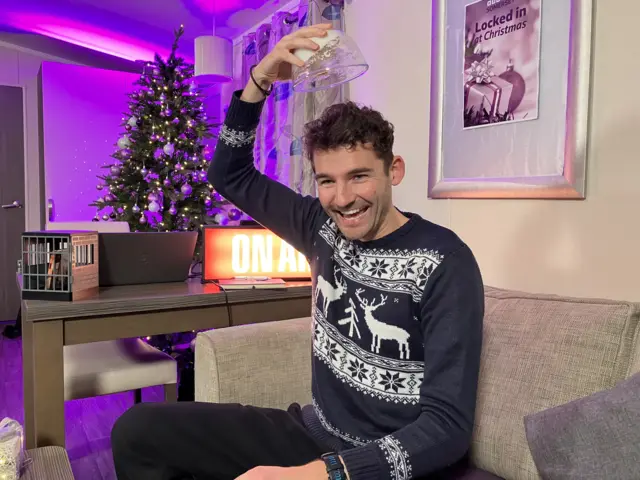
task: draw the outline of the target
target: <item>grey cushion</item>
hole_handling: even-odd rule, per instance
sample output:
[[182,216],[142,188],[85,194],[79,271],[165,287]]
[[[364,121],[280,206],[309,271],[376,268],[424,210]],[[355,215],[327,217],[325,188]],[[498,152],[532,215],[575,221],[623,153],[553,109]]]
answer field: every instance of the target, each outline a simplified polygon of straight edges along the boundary
[[640,372],[618,384],[612,389],[599,392],[562,405],[526,416],[524,420],[527,439],[535,464],[542,477],[548,480],[600,480],[605,479],[628,480],[636,480],[640,478]]

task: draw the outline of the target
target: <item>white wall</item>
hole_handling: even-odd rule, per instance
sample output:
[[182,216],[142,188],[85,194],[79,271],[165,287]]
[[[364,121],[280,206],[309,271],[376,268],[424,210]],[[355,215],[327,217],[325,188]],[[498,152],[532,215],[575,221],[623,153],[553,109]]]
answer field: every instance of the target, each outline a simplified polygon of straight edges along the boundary
[[38,94],[37,77],[42,61],[48,61],[77,64],[129,71],[137,68],[130,62],[38,35],[24,34],[0,34],[0,85],[24,87],[24,106],[25,160],[25,229],[32,230],[43,228],[40,217],[45,203],[41,193],[41,184],[38,112]]
[[347,31],[358,43],[371,66],[368,74],[350,84],[351,99],[376,107],[395,124],[397,131],[396,153],[405,157],[409,174],[394,193],[398,206],[418,213],[457,232],[470,246],[478,258],[486,284],[500,287],[571,295],[640,301],[640,150],[636,144],[640,133],[640,97],[636,94],[640,72],[640,63],[633,61],[634,34],[640,13],[640,2],[629,0],[608,1],[595,0],[594,51],[587,197],[586,201],[525,200],[427,200],[427,181],[431,21],[430,0],[347,0],[346,15]]

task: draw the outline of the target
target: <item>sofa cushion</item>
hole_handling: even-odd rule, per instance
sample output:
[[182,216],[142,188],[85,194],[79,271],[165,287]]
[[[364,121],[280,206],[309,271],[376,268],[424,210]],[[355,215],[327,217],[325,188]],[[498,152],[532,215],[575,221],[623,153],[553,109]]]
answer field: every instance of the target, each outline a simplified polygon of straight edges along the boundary
[[598,480],[602,479],[637,480],[640,476],[640,372],[609,390],[600,392],[562,405],[526,416],[525,421],[526,434],[534,461],[543,478],[550,480]]
[[527,444],[523,420],[525,416],[610,388],[628,375],[640,316],[640,306],[631,303],[591,299],[574,299],[550,295],[529,294],[486,287],[486,310],[475,428],[472,449],[472,460],[476,466],[504,478],[523,480],[540,478]]
[[286,409],[293,402],[303,405],[311,404],[311,363],[310,359],[312,332],[311,317],[296,319],[243,325],[201,332],[196,336],[195,361],[195,400],[200,402],[237,403],[261,407]]

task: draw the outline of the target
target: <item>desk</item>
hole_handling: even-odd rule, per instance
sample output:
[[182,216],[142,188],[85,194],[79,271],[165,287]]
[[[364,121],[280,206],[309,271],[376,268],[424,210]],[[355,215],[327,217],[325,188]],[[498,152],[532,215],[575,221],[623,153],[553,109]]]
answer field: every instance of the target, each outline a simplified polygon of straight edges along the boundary
[[65,446],[63,367],[63,346],[101,341],[225,327],[251,323],[282,320],[309,316],[311,308],[311,282],[290,282],[285,290],[239,290],[223,292],[214,284],[201,284],[199,280],[187,282],[102,288],[96,297],[77,302],[22,300],[23,371],[24,379],[25,440],[27,449],[48,446]]

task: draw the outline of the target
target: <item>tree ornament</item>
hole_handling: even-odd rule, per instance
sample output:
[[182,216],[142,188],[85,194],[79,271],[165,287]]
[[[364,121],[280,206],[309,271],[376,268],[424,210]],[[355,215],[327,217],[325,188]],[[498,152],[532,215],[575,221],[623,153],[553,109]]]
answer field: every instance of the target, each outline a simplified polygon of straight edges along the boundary
[[105,213],[102,217],[102,218],[104,221],[108,221],[109,220],[109,216],[106,214]]
[[140,171],[142,175],[147,175],[148,171],[146,167],[142,167],[141,171]]
[[176,215],[177,211],[177,210],[174,203],[172,203],[170,209],[169,208],[169,213],[172,215]]
[[143,215],[141,215],[139,219],[139,223],[142,224],[146,224],[147,222],[147,220],[145,216]]
[[164,153],[167,155],[171,156],[174,152],[175,148],[173,144],[171,143],[167,143],[163,148]]
[[140,207],[136,204],[132,207],[132,211],[137,214],[138,213],[140,212]]
[[228,212],[228,216],[230,220],[235,221],[239,220],[241,218],[242,214],[238,209],[233,208]]
[[110,167],[110,171],[113,176],[119,176],[121,172],[121,167],[118,165],[113,165]]
[[153,213],[158,213],[156,212],[160,211],[160,206],[158,202],[154,200],[152,201],[151,201],[149,205],[148,210]]
[[181,190],[182,194],[183,194],[186,196],[190,195],[192,191],[192,186],[187,183],[186,183],[182,185]]
[[212,159],[214,151],[214,149],[212,146],[208,145],[203,149],[202,153],[203,157],[208,161]]
[[229,221],[228,217],[220,213],[219,213],[214,216],[214,222],[219,225],[223,226],[227,225]]
[[124,136],[120,138],[119,138],[117,142],[117,144],[120,149],[124,149],[130,146],[130,140],[128,136]]
[[98,184],[96,187],[96,189],[100,191],[101,190],[103,189],[103,185],[102,184]]
[[138,120],[136,116],[131,116],[128,121],[127,124],[132,127],[135,127],[137,124]]

